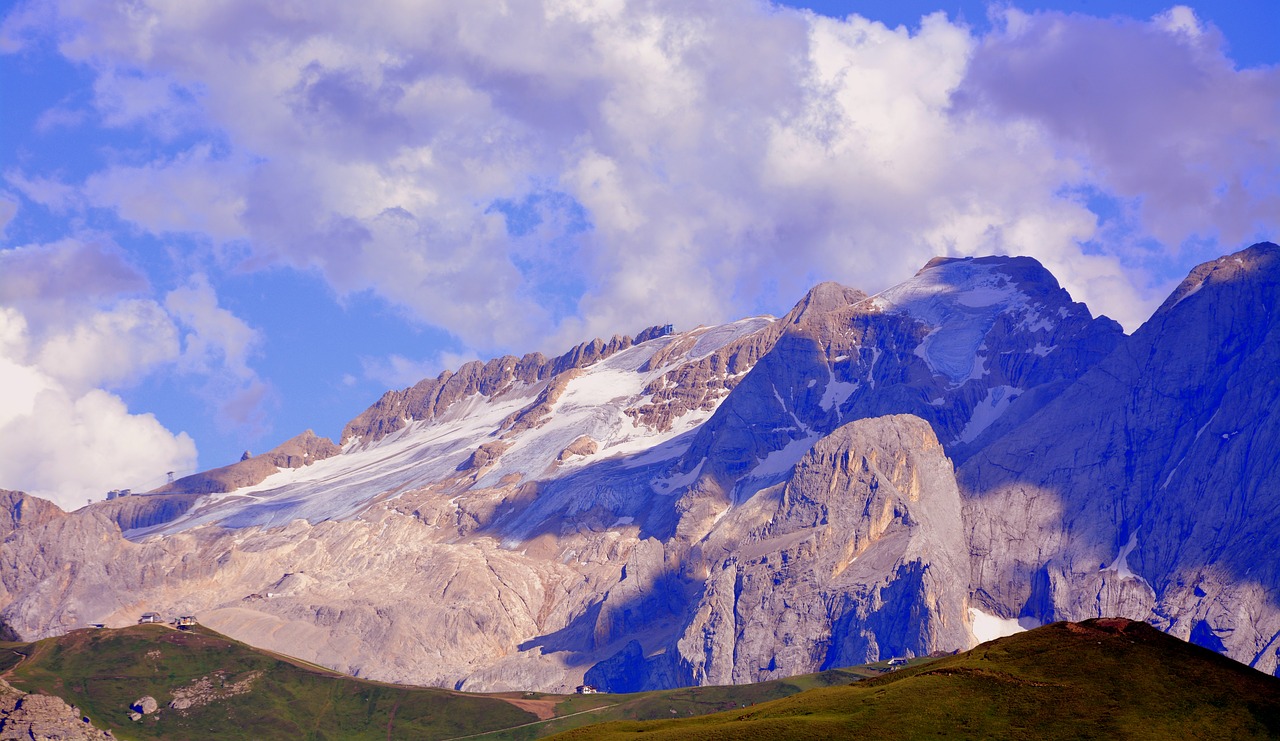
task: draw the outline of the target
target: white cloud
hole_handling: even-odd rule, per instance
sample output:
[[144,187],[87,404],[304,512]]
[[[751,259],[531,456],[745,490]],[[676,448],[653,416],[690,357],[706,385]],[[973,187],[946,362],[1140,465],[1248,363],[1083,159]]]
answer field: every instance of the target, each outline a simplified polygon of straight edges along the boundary
[[23,351],[19,355],[16,343],[8,346],[8,358],[31,365],[76,396],[96,387],[117,387],[132,384],[157,367],[177,360],[179,353],[177,329],[168,313],[153,300],[134,297],[149,290],[148,282],[113,243],[92,237],[0,250],[0,308],[7,307],[22,319]]
[[4,180],[16,190],[32,202],[39,204],[58,214],[63,214],[82,204],[82,198],[78,189],[53,177],[29,176],[17,170],[12,170],[4,173]]
[[35,131],[39,133],[48,133],[60,128],[76,128],[85,122],[87,117],[87,110],[60,106],[48,109],[39,115],[34,126]]
[[1139,220],[1147,233],[1174,250],[1191,237],[1219,238],[1225,251],[1280,227],[1280,137],[1276,136],[1276,113],[1280,108],[1280,67],[1238,70],[1222,50],[1223,41],[1216,29],[1201,22],[1189,8],[1179,5],[1148,22],[1047,13],[1023,18],[1016,26],[988,36],[976,53],[964,86],[974,114],[1020,119],[1042,130],[1048,138],[1081,163],[1089,180],[1117,197],[1137,199]]
[[[1220,51],[1219,36],[1182,6],[1146,22],[1006,11],[1003,27],[982,39],[939,14],[924,19],[916,33],[854,17],[838,21],[744,0],[710,3],[667,2],[309,3],[305,10],[253,2],[139,2],[124,6],[64,0],[51,12],[21,11],[3,36],[21,40],[36,26],[57,37],[64,54],[99,70],[98,109],[109,125],[152,126],[159,136],[216,134],[218,153],[202,144],[180,155],[108,167],[85,184],[89,199],[154,232],[189,231],[248,244],[251,266],[278,264],[320,271],[342,295],[372,290],[483,351],[550,347],[659,322],[697,324],[785,306],[818,279],[832,278],[873,291],[904,278],[935,254],[1024,253],[1049,263],[1077,297],[1133,327],[1149,308],[1184,239],[1216,234],[1226,250],[1277,222],[1276,69],[1236,71]],[[563,256],[566,232],[514,240],[492,204],[544,192],[556,192],[581,205],[590,228],[572,233],[572,255]],[[1139,204],[1136,229],[1166,245],[1163,251],[1129,254],[1130,239],[1098,256],[1080,246],[1111,233],[1073,192],[1086,185]],[[541,266],[571,258],[574,281],[548,281]],[[23,186],[56,204],[72,198],[29,177]]]
[[17,310],[0,306],[0,386],[6,390],[0,397],[0,486],[42,496],[69,510],[84,505],[89,498],[100,499],[113,488],[150,488],[163,482],[166,471],[188,471],[195,466],[196,448],[186,433],[171,434],[151,414],[131,415],[121,399],[102,390],[72,391],[36,366],[21,361],[30,343],[25,322]]
[[1168,32],[1185,34],[1193,40],[1197,40],[1206,33],[1206,29],[1196,15],[1192,8],[1182,5],[1172,7],[1161,13],[1156,15],[1153,19],[1158,27]]
[[239,220],[244,208],[242,176],[243,167],[234,162],[214,157],[208,145],[199,145],[173,158],[137,166],[117,166],[88,177],[83,190],[87,198],[96,205],[114,208],[123,218],[141,225],[155,233],[196,232],[220,242],[243,238],[245,234]]
[[3,236],[5,230],[10,222],[16,214],[17,210],[17,205],[16,201],[6,196],[6,194],[0,193],[0,236]]
[[43,341],[36,357],[36,364],[71,390],[81,392],[101,386],[114,387],[131,383],[156,367],[177,360],[179,353],[178,332],[172,320],[162,307],[150,300],[135,299],[118,302],[106,310],[93,313],[66,330],[49,336]]
[[249,357],[261,340],[258,332],[228,310],[220,306],[218,297],[204,275],[196,274],[187,285],[170,292],[165,299],[165,306],[184,327],[182,359],[186,369],[207,374],[221,367],[238,378],[248,379],[256,375],[249,365]]
[[266,426],[264,409],[272,403],[271,387],[260,379],[250,363],[259,334],[220,304],[215,291],[202,274],[166,295],[162,303],[147,296],[155,290],[121,250],[104,238],[88,236],[0,250],[0,406],[0,487],[22,489],[73,508],[116,487],[154,487],[168,470],[189,471],[195,466],[196,446],[185,433],[172,434],[150,414],[132,414],[112,389],[126,387],[157,374],[178,374],[219,412],[219,421],[229,428],[259,430]]
[[200,393],[216,408],[218,425],[226,429],[245,429],[256,436],[270,428],[266,410],[275,402],[271,386],[251,367],[250,360],[261,343],[261,334],[220,304],[217,294],[203,274],[195,274],[187,285],[169,292],[165,298],[165,306],[182,329],[182,352],[179,366],[181,371],[206,378]]
[[111,240],[96,234],[87,234],[46,244],[34,244],[0,250],[0,304],[19,308],[37,336],[61,331],[83,319],[86,314],[111,303],[121,296],[141,295],[151,290],[147,279]]

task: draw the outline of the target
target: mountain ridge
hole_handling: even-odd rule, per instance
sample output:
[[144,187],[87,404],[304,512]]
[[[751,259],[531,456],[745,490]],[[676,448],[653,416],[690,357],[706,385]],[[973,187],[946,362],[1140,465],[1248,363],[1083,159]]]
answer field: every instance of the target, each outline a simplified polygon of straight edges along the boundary
[[[368,410],[361,429],[385,431],[377,439],[351,438],[332,455],[297,458],[254,484],[192,498],[128,497],[61,517],[34,516],[10,526],[0,559],[24,566],[0,577],[0,615],[23,635],[47,635],[90,622],[121,624],[156,604],[168,605],[240,638],[364,676],[471,689],[565,689],[592,677],[642,677],[646,687],[757,681],[833,665],[967,648],[994,626],[1088,618],[1100,608],[1144,620],[1273,671],[1280,612],[1268,591],[1280,578],[1267,566],[1256,584],[1212,570],[1217,558],[1244,560],[1213,528],[1238,525],[1239,512],[1254,512],[1258,542],[1268,542],[1269,460],[1242,447],[1246,439],[1270,440],[1265,370],[1280,367],[1269,316],[1251,316],[1246,308],[1278,291],[1265,244],[1197,268],[1161,311],[1132,337],[1075,301],[1037,261],[1014,257],[935,259],[900,285],[874,296],[830,282],[813,287],[787,315],[577,346],[556,374],[540,377],[551,361],[496,359],[420,382],[422,419],[406,418],[407,396]],[[1210,463],[1178,463],[1176,452],[1208,444],[1203,375],[1258,432],[1218,428],[1241,465],[1215,473]],[[1198,532],[1131,519],[1139,496],[1149,516],[1184,524],[1205,487],[1155,503],[1158,486],[1193,470],[1218,487],[1241,481],[1247,496],[1230,498]],[[1155,531],[1164,558],[1196,551],[1205,568],[1153,574]],[[1194,331],[1213,327],[1228,342],[1178,355]],[[1055,481],[1065,494],[1018,483],[1018,477]],[[1151,400],[1133,408],[1123,376]],[[1159,392],[1164,377],[1185,384],[1181,395]],[[1181,449],[1161,446],[1172,418]],[[1125,488],[1134,471],[1146,471],[1131,496]],[[1051,477],[1079,469],[1077,486]]]

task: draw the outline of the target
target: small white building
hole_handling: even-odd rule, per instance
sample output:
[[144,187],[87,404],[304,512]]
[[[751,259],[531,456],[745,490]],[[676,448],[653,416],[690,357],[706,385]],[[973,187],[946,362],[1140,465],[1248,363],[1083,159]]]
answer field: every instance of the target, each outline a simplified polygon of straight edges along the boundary
[[160,623],[164,622],[162,617],[159,613],[153,612],[146,612],[139,618],[138,623],[143,624]]
[[576,688],[576,693],[585,695],[588,694],[596,694],[600,691],[593,686],[589,685],[581,685]]

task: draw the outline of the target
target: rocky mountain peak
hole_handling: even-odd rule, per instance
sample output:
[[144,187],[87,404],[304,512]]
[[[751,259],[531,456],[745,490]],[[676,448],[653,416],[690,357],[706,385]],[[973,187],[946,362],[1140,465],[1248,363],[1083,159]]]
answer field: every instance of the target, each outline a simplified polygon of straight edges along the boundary
[[1259,282],[1280,283],[1280,246],[1270,242],[1260,242],[1238,252],[1203,263],[1192,270],[1153,315],[1153,319],[1163,317],[1184,301],[1207,287],[1213,287],[1242,282]]
[[1024,321],[1030,326],[1050,326],[1056,323],[1055,315],[1064,316],[1068,313],[1088,313],[1084,305],[1075,303],[1050,272],[1032,257],[1001,257],[973,258],[933,258],[912,278],[873,297],[874,304],[883,311],[905,313],[934,326],[948,323],[956,319],[970,323],[969,319],[1009,312],[1020,312],[1026,315]]
[[827,281],[818,284],[809,290],[803,298],[783,318],[784,323],[791,325],[803,325],[816,317],[840,310],[867,298],[867,293],[832,281]]
[[975,591],[988,596],[1005,612],[1042,621],[1085,617],[1098,611],[1147,619],[1174,634],[1244,659],[1261,670],[1275,672],[1280,660],[1274,637],[1280,634],[1280,619],[1272,596],[1280,574],[1274,559],[1258,558],[1277,542],[1274,513],[1280,504],[1275,450],[1280,444],[1280,426],[1272,412],[1280,403],[1276,369],[1280,366],[1280,247],[1266,242],[1196,267],[1148,322],[1050,404],[984,448],[961,467],[975,558]]
[[22,492],[0,489],[0,539],[19,527],[31,528],[40,526],[63,515],[63,511],[52,503],[46,500],[29,496]]
[[783,476],[818,437],[851,420],[890,414],[913,414],[929,422],[949,454],[959,460],[1054,397],[1065,385],[1110,353],[1124,335],[1119,325],[1108,318],[1094,319],[1037,260],[1028,257],[934,258],[912,278],[873,297],[855,300],[858,293],[833,283],[818,286],[790,313],[789,331],[744,379],[739,389],[701,430],[681,465],[686,472],[710,460],[703,472],[715,476],[721,489],[747,491]]

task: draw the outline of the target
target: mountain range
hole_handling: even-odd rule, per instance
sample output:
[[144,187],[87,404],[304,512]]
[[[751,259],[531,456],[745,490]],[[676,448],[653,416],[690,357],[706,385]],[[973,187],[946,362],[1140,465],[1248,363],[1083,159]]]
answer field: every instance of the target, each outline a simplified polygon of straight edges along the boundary
[[1197,267],[1133,335],[1074,301],[1042,265],[1028,257],[935,258],[904,283],[873,296],[829,282],[814,287],[788,314],[678,332],[667,326],[583,344],[556,358],[535,354],[472,363],[385,395],[348,424],[337,443],[306,432],[268,453],[70,513],[23,493],[0,491],[0,627],[28,641],[92,624],[126,625],[146,611],[191,615],[228,636],[362,677],[478,691],[565,691],[585,683],[611,691],[754,682],[886,659],[968,649],[984,639],[1054,621],[1116,616],[1139,620],[1274,675],[1280,660],[1276,508],[1280,503],[1279,336],[1280,246],[1264,242]]

